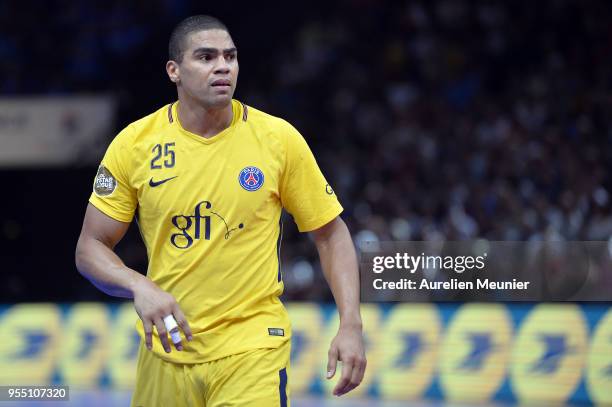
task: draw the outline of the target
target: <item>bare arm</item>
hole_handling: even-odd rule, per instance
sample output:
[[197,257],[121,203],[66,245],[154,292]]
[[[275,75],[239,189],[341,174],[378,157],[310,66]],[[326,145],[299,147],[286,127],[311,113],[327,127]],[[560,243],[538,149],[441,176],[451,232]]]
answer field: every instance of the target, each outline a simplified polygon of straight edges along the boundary
[[334,377],[337,360],[343,361],[342,375],[333,393],[339,396],[352,390],[361,383],[365,371],[366,363],[362,332],[362,323],[359,308],[359,278],[357,260],[351,237],[347,227],[342,218],[338,217],[326,225],[312,232],[319,253],[324,275],[329,284],[338,309],[340,320],[339,330],[330,347],[328,358],[328,367],[327,378]]
[[320,258],[325,277],[329,285],[337,305],[340,318],[340,325],[361,328],[361,318],[359,310],[359,279],[356,255],[348,228],[341,218],[337,217],[325,226],[312,232]]
[[119,222],[109,217],[97,209],[93,205],[88,204],[82,229],[77,245],[75,256],[76,265],[79,272],[94,284],[99,289],[109,295],[126,298],[134,298],[134,287],[143,276],[137,272],[127,267],[113,250],[117,243],[123,238],[129,227],[129,223]]
[[[172,313],[189,341],[191,339],[191,331],[183,313],[173,296],[162,290],[148,278],[126,266],[113,250],[116,245],[123,237],[129,227],[129,223],[119,222],[109,217],[90,204],[87,208],[81,233],[77,245],[75,256],[76,265],[79,272],[101,290],[110,295],[126,298],[133,298],[136,311],[143,322],[145,334],[145,341],[148,348],[152,350],[152,327],[155,326],[165,351],[171,352],[166,329],[162,318]],[[179,341],[175,345],[178,350],[182,350],[182,345]]]

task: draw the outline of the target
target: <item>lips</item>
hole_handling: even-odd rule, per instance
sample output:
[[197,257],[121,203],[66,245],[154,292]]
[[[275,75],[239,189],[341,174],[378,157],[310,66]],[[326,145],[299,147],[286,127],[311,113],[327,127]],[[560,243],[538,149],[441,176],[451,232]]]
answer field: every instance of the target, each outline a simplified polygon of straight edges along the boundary
[[231,86],[231,82],[229,80],[223,79],[219,79],[212,82],[211,85],[212,86],[216,87]]

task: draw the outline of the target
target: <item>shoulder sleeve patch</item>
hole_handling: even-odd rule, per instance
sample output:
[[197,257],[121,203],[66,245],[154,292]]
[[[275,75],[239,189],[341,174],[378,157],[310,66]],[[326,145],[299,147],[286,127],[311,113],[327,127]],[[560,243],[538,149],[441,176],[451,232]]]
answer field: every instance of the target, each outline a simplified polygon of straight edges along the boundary
[[100,165],[97,173],[95,178],[93,191],[97,195],[101,197],[105,197],[111,195],[115,190],[117,186],[117,181],[109,170],[104,165]]

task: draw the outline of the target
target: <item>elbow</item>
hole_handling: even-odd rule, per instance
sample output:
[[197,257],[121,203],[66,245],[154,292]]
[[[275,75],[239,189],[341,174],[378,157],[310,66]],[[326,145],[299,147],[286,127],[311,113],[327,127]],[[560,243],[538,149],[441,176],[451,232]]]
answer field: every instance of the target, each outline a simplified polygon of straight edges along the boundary
[[85,239],[81,236],[80,236],[76,246],[75,253],[75,265],[78,272],[86,277],[85,272],[85,261],[87,256],[86,253],[86,246]]
[[88,264],[91,263],[87,260],[91,257],[88,254],[88,246],[87,239],[81,236],[78,241],[76,246],[75,253],[75,265],[78,272],[82,276],[91,283],[97,288],[106,293],[105,287],[97,282],[95,278],[88,271]]
[[81,235],[77,243],[75,250],[75,263],[77,271],[88,281],[101,291],[109,295],[116,296],[118,295],[114,289],[106,284],[103,275],[98,271],[96,271],[96,245],[98,241],[92,237],[85,237]]

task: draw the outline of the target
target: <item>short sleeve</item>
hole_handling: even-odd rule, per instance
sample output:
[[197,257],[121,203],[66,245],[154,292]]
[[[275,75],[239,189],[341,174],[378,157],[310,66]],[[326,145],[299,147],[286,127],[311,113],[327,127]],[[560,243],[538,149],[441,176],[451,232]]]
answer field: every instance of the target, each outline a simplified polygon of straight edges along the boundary
[[283,173],[281,177],[280,196],[282,205],[293,217],[300,232],[312,231],[327,224],[341,213],[343,209],[332,188],[328,183],[317,164],[315,158],[306,142],[300,133],[289,124],[285,122],[286,142],[286,160]]
[[95,176],[93,187],[93,191],[90,197],[89,202],[105,214],[114,219],[123,222],[131,222],[137,205],[137,197],[135,188],[130,184],[131,166],[129,142],[131,133],[131,128],[127,127],[115,137],[109,146]]

